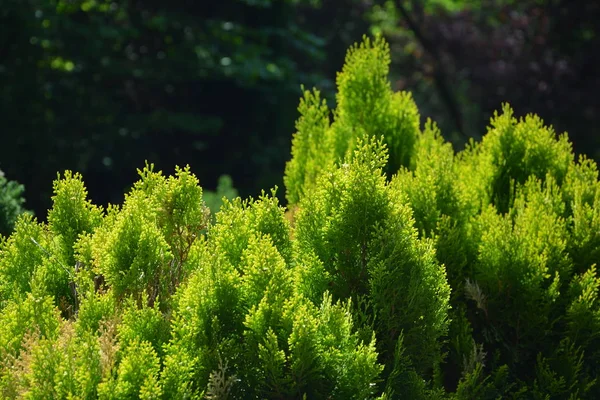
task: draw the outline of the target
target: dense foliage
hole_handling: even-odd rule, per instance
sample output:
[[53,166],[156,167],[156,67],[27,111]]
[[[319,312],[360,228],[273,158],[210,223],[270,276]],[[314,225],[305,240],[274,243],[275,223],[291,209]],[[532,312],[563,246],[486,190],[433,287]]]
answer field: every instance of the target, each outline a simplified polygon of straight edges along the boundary
[[5,176],[2,170],[0,170],[0,235],[9,235],[12,231],[17,218],[21,213],[25,212],[23,206],[26,200],[23,198],[24,186],[15,181],[9,181]]
[[517,118],[507,104],[494,116],[484,138],[458,153],[443,139],[435,123],[419,124],[419,112],[409,93],[393,92],[387,77],[390,55],[386,41],[366,39],[349,50],[345,65],[337,80],[337,107],[331,111],[315,89],[304,93],[285,180],[288,210],[280,205],[275,189],[256,198],[226,200],[214,217],[205,203],[203,190],[189,168],[179,168],[169,177],[147,164],[121,204],[104,209],[89,202],[82,176],[67,171],[57,179],[46,223],[24,214],[18,219],[14,233],[0,244],[0,392],[4,398],[81,398],[460,399],[552,399],[599,398],[600,300],[596,261],[600,253],[600,185],[596,163],[583,157],[576,159],[566,135],[558,136],[535,115]]

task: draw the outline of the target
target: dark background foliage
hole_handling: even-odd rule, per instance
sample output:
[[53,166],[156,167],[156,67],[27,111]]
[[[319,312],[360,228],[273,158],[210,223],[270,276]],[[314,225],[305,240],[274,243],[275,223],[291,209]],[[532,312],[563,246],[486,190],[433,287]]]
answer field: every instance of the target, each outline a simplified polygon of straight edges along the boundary
[[600,138],[595,132],[600,104],[595,94],[600,88],[599,59],[600,37],[599,23],[600,3],[587,1],[543,0],[487,0],[474,2],[426,1],[388,1],[386,6],[378,6],[381,29],[396,44],[392,58],[397,76],[396,87],[417,93],[419,107],[444,125],[443,133],[456,132],[455,138],[480,137],[485,133],[484,126],[494,111],[499,109],[502,102],[509,102],[519,115],[535,112],[559,132],[567,131],[578,152],[599,158]]
[[50,204],[51,184],[58,171],[70,169],[82,172],[95,203],[120,202],[128,184],[136,180],[136,171],[146,160],[169,172],[176,165],[190,164],[204,188],[215,189],[219,176],[229,174],[242,196],[257,195],[261,189],[279,185],[290,147],[301,85],[319,87],[333,106],[335,73],[341,68],[347,48],[365,33],[382,32],[392,45],[394,88],[412,91],[423,116],[436,119],[444,134],[460,147],[468,137],[481,137],[491,114],[507,100],[519,115],[534,111],[561,132],[568,131],[578,151],[599,159],[600,140],[595,132],[600,106],[597,95],[600,84],[598,51],[600,7],[595,2],[558,0],[407,1],[329,0],[222,0],[218,2],[190,1],[0,0],[0,166],[7,178],[25,184],[27,206],[43,219]]

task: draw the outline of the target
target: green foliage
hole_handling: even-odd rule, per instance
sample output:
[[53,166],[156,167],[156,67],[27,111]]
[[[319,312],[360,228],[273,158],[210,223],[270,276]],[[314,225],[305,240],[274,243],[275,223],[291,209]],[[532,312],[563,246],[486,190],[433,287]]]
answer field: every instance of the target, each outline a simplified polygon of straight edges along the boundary
[[54,306],[50,297],[29,293],[22,299],[15,299],[8,303],[4,309],[2,315],[2,329],[0,335],[0,350],[4,357],[10,355],[15,355],[19,353],[22,339],[29,331],[33,334],[37,331],[41,335],[51,338],[56,337],[59,324]]
[[592,161],[582,157],[579,163],[571,166],[567,174],[562,190],[565,207],[570,229],[570,234],[567,238],[567,244],[569,252],[573,260],[575,271],[582,273],[588,270],[593,264],[597,264],[600,254],[600,185],[598,179],[597,165]]
[[23,197],[24,190],[24,186],[14,181],[8,181],[0,169],[0,235],[8,235],[12,232],[18,216],[24,212],[23,205],[25,201]]
[[[282,396],[286,398],[301,398],[304,393],[310,398],[321,398],[327,394],[339,399],[369,393],[379,371],[372,342],[363,345],[351,329],[352,319],[341,305],[331,305],[331,299],[322,299],[321,311],[293,289],[294,273],[290,260],[291,254],[288,223],[275,198],[264,196],[257,200],[227,202],[217,216],[217,224],[209,230],[207,242],[198,267],[178,299],[173,318],[172,340],[166,347],[166,361],[163,376],[165,392],[186,394],[213,393],[228,382],[227,388],[235,397],[255,395]],[[333,334],[340,340],[327,339]],[[340,361],[346,368],[339,369]]]
[[[160,271],[166,267],[172,257],[171,253],[165,238],[161,233],[156,223],[156,210],[152,209],[150,204],[139,193],[135,193],[128,197],[122,211],[114,216],[115,221],[111,227],[103,229],[94,237],[94,262],[97,266],[99,271],[106,279],[107,283],[111,285],[114,294],[119,298],[127,294],[138,293],[149,287],[149,290],[155,290],[155,286],[159,281]],[[155,296],[154,292],[150,293]]]
[[414,152],[414,162],[415,166],[412,171],[403,167],[394,178],[394,183],[396,188],[407,195],[413,210],[416,227],[421,235],[431,237],[437,229],[438,221],[444,216],[457,216],[461,212],[455,183],[456,177],[453,167],[454,159],[454,152],[451,144],[444,141],[438,128],[432,121],[428,119],[422,134],[418,136]]
[[382,166],[390,176],[401,167],[411,167],[413,160],[414,146],[420,132],[419,125],[419,112],[409,92],[393,92],[388,77],[390,59],[388,45],[380,36],[373,40],[365,37],[363,41],[349,49],[344,67],[337,77],[337,107],[333,112],[333,122],[329,122],[329,111],[318,90],[312,92],[306,91],[299,107],[300,117],[296,124],[297,131],[294,136],[292,150],[292,160],[286,165],[285,180],[288,201],[292,204],[297,204],[303,196],[330,167],[352,155],[356,143],[370,138],[383,136],[389,152],[389,161]]
[[73,246],[81,234],[91,233],[100,223],[103,215],[101,209],[91,204],[87,197],[87,191],[85,187],[80,174],[74,174],[70,171],[66,171],[62,180],[60,174],[54,184],[53,208],[48,212],[48,223],[50,229],[60,243],[61,251],[61,261],[65,264],[71,266],[75,265]]
[[223,175],[219,177],[217,186],[216,191],[212,192],[208,191],[204,191],[203,196],[204,201],[206,205],[214,215],[218,212],[223,202],[223,197],[230,201],[237,197],[238,197],[238,192],[233,185],[233,181],[229,175]]
[[113,376],[99,384],[98,389],[98,396],[102,399],[112,399],[137,398],[149,400],[161,398],[161,388],[158,382],[158,375],[160,367],[158,358],[151,344],[146,341],[135,340],[127,345],[124,350],[116,373],[116,377]]
[[[315,273],[327,272],[328,286],[334,296],[368,298],[367,305],[354,310],[360,321],[386,335],[378,342],[387,366],[395,365],[388,375],[388,396],[395,392],[389,385],[398,378],[406,389],[420,387],[410,380],[411,368],[450,390],[456,387],[458,398],[577,396],[592,398],[596,391],[594,358],[598,344],[583,339],[572,346],[567,342],[594,330],[591,302],[582,304],[580,282],[590,282],[586,293],[595,293],[589,268],[597,262],[598,178],[596,164],[582,157],[577,163],[566,135],[558,136],[534,114],[518,120],[506,104],[494,117],[488,132],[479,143],[473,141],[458,155],[444,139],[430,120],[421,131],[417,128],[413,145],[404,145],[408,160],[389,181],[382,172],[391,163],[368,155],[368,150],[347,130],[340,130],[337,138],[351,150],[337,157],[315,180],[305,168],[306,178],[314,181],[310,190],[298,191],[302,170],[295,167],[287,170],[288,199],[300,209],[294,211],[295,233],[299,248],[315,255],[322,264],[314,263]],[[381,281],[366,280],[364,272],[382,256],[369,252],[369,244],[406,269],[410,264],[410,236],[421,261],[418,271],[435,271],[434,265],[443,264],[452,292],[449,300],[453,310],[444,307],[445,274],[422,275],[431,288],[412,280],[422,292],[419,305],[410,297],[399,302],[411,304],[410,310],[385,314],[398,293],[413,293],[406,277],[397,283],[391,275],[375,269]],[[338,107],[369,92],[383,80],[359,80],[371,71],[385,72],[385,45],[378,43],[371,57],[381,56],[377,67],[369,63],[369,40],[351,50],[340,82]],[[354,107],[351,118],[371,118],[369,127],[377,126],[377,119],[385,113],[376,108],[386,85],[381,82],[378,95],[365,96],[370,105]],[[393,341],[384,346],[403,319],[414,321],[411,309],[432,312],[421,331],[414,322],[402,328],[402,348],[394,350]],[[411,351],[412,340],[421,339],[429,345],[435,337],[449,341],[440,349],[449,355],[432,375],[425,375],[424,364],[443,360],[439,349],[418,345]],[[309,135],[300,140],[301,131],[293,142],[291,166],[312,162],[301,149]],[[398,204],[406,215],[393,224],[389,221],[394,208],[385,204]],[[388,291],[376,292],[372,282],[389,284]],[[427,385],[408,396],[414,398],[425,395]],[[352,151],[362,155],[357,167]],[[380,127],[370,135],[377,137],[385,130]],[[389,270],[400,275],[402,268],[394,267]],[[352,70],[353,77],[344,77],[344,72]],[[374,314],[361,319],[367,309]],[[310,133],[311,126],[303,126],[302,131]],[[576,329],[575,318],[583,325]],[[376,324],[379,317],[385,326]]]
[[17,221],[14,233],[5,241],[1,242],[0,272],[1,298],[3,302],[31,291],[31,282],[30,278],[46,256],[42,249],[37,243],[42,241],[43,231],[43,227],[35,221],[33,217],[29,215],[23,215]]
[[101,327],[102,323],[114,317],[115,313],[115,304],[110,294],[104,293],[96,292],[93,289],[87,292],[81,291],[79,293],[79,306],[77,316],[77,323],[76,328],[80,334],[84,332],[94,334],[98,333]]
[[461,172],[466,177],[468,183],[476,183],[473,195],[482,198],[484,208],[487,202],[494,204],[500,212],[507,212],[515,198],[517,186],[526,182],[532,175],[544,181],[548,174],[561,186],[573,160],[572,147],[566,135],[562,135],[557,139],[552,128],[544,126],[543,121],[535,115],[529,115],[519,120],[514,117],[512,108],[505,104],[500,115],[497,111],[491,121],[491,126],[481,142],[472,146],[466,153]]
[[343,70],[337,77],[338,94],[337,99],[336,119],[332,127],[337,159],[344,157],[349,150],[351,152],[356,139],[360,137],[383,136],[389,150],[389,161],[387,167],[388,173],[395,173],[401,165],[407,167],[411,165],[414,144],[419,133],[419,113],[410,93],[392,91],[388,76],[390,59],[389,47],[381,36],[372,41],[366,36],[361,43],[352,47],[348,52]]
[[565,279],[570,276],[571,263],[565,250],[566,244],[565,240],[566,230],[565,223],[552,209],[550,188],[543,191],[534,192],[526,202],[521,198],[517,200],[511,214],[501,216],[491,207],[483,211],[479,221],[482,234],[478,259],[475,265],[475,285],[467,288],[470,297],[475,299],[479,296],[474,291],[480,290],[488,298],[477,305],[488,319],[484,325],[485,330],[496,330],[496,336],[491,342],[497,341],[508,348],[511,361],[517,363],[532,356],[526,352],[535,352],[539,342],[539,332],[542,327],[553,329],[552,305],[557,301]]
[[118,336],[119,342],[124,346],[128,346],[134,342],[149,343],[157,354],[162,354],[163,344],[167,342],[169,338],[169,325],[165,317],[160,311],[158,305],[154,307],[148,307],[144,301],[139,308],[134,301],[130,300],[126,302],[126,304],[119,327]]
[[592,399],[600,397],[598,358],[600,354],[600,280],[598,276],[600,187],[596,164],[582,157],[576,162],[569,142],[532,115],[518,121],[506,105],[483,140],[456,154],[431,120],[422,127],[382,116],[408,115],[411,107],[399,102],[384,79],[388,61],[386,44],[379,39],[352,48],[339,80],[340,100],[332,125],[317,90],[304,95],[286,179],[289,210],[278,202],[276,189],[247,200],[225,196],[215,216],[205,204],[206,194],[188,167],[166,177],[148,164],[121,204],[101,209],[89,202],[81,176],[67,172],[55,180],[54,204],[45,223],[26,214],[19,217],[13,233],[0,244],[0,391],[2,398],[131,398],[404,399],[575,399]]
[[[372,141],[362,144],[359,139],[354,156],[330,174],[320,178],[312,195],[305,197],[300,203],[296,223],[296,237],[301,248],[317,255],[331,278],[330,289],[335,298],[344,299],[349,297],[355,300],[366,299],[366,307],[372,315],[371,322],[377,334],[382,360],[386,365],[391,365],[398,337],[404,334],[403,349],[419,371],[430,373],[441,360],[439,339],[446,333],[449,290],[444,269],[437,262],[432,242],[418,239],[410,209],[406,204],[404,196],[391,185],[387,184],[382,169],[387,160],[387,154],[382,141]],[[413,306],[409,309],[403,309],[408,304]]]
[[12,365],[12,369],[5,378],[10,385],[4,388],[4,395],[8,398],[20,397],[33,398],[67,398],[75,396],[92,397],[96,396],[96,387],[100,381],[101,373],[100,348],[95,338],[89,335],[76,336],[71,322],[65,322],[60,328],[60,335],[55,338],[31,335],[24,338],[22,354],[19,360]]
[[333,149],[328,137],[328,130],[330,126],[329,117],[329,110],[325,101],[321,99],[320,93],[316,90],[312,92],[306,90],[298,108],[300,116],[296,123],[297,131],[294,135],[292,143],[292,159],[287,163],[284,180],[287,190],[287,199],[289,203],[296,204],[304,194],[305,190],[309,190],[316,181],[317,177],[334,161]]

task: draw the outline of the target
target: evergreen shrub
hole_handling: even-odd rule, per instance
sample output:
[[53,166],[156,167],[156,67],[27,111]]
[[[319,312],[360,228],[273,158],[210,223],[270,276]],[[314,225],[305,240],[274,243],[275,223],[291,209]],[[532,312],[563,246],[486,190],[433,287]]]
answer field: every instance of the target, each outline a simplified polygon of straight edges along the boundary
[[600,186],[596,164],[585,157],[575,158],[566,134],[558,136],[535,115],[517,118],[507,104],[493,117],[486,135],[457,153],[432,121],[422,122],[409,93],[394,93],[388,81],[389,50],[386,41],[366,39],[349,50],[346,63],[338,78],[338,106],[330,111],[317,90],[304,92],[284,180],[287,206],[280,205],[276,189],[246,200],[235,196],[226,180],[218,192],[225,198],[215,214],[215,194],[206,195],[189,168],[178,168],[173,176],[165,176],[148,164],[120,205],[97,207],[89,200],[81,175],[67,171],[54,182],[53,206],[43,224],[27,213],[17,218],[14,232],[0,242],[0,392],[2,398],[229,399],[589,399],[600,398],[600,279],[596,265],[600,254]]

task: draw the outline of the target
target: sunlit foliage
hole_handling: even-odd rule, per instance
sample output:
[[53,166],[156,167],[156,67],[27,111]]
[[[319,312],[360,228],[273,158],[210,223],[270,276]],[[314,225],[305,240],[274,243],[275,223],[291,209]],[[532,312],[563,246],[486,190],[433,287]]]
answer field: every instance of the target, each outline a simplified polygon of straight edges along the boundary
[[24,214],[17,221],[14,232],[0,243],[0,392],[3,398],[350,399],[596,398],[600,395],[599,372],[600,286],[596,264],[599,252],[600,194],[596,164],[582,157],[576,161],[566,135],[558,136],[535,115],[517,119],[508,104],[492,120],[485,138],[456,153],[431,120],[420,126],[420,117],[408,94],[393,94],[386,82],[388,47],[380,38],[352,47],[339,80],[338,104],[332,123],[317,90],[305,93],[285,179],[288,209],[279,203],[276,188],[255,198],[225,198],[216,215],[211,215],[200,183],[186,166],[168,177],[147,164],[121,204],[97,208],[89,199],[81,176],[68,171],[55,179],[53,203],[46,223]]

